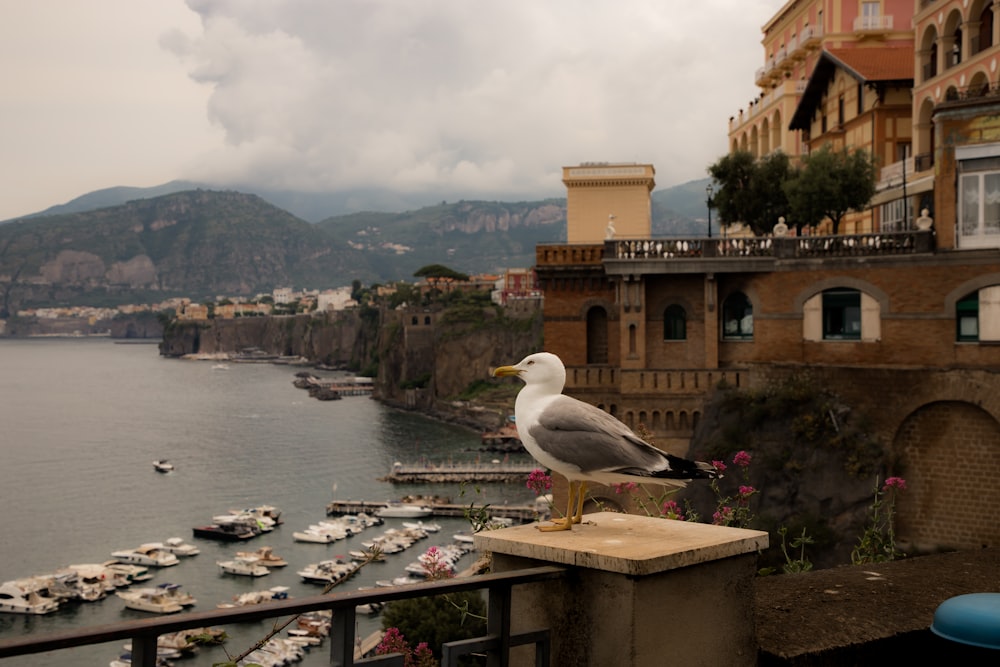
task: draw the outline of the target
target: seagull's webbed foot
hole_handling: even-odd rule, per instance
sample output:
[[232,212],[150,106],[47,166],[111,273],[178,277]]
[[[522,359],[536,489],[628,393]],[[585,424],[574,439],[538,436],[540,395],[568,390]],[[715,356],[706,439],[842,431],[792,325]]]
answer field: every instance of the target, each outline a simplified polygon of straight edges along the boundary
[[[552,525],[537,525],[537,529],[544,532],[550,532],[571,530],[573,523],[581,523],[582,519],[582,510],[584,494],[584,482],[579,482],[576,488],[576,494],[574,494],[574,482],[569,481],[568,505],[565,517],[558,517],[549,520]],[[574,501],[576,501],[576,514],[574,514]]]

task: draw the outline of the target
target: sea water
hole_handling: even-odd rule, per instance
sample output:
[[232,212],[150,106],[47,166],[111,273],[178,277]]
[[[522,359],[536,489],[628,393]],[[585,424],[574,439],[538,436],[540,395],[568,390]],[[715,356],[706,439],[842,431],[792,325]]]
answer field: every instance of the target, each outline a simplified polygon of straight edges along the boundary
[[[117,342],[107,339],[0,340],[0,492],[6,517],[0,544],[0,582],[53,571],[69,564],[107,561],[112,551],[177,536],[197,545],[202,553],[157,571],[149,584],[177,583],[199,600],[194,609],[209,609],[241,592],[288,585],[291,597],[320,593],[321,587],[303,582],[295,572],[310,563],[342,555],[388,527],[402,525],[393,519],[354,538],[327,545],[295,542],[291,534],[325,518],[325,506],[333,499],[383,501],[413,494],[445,496],[461,504],[527,504],[534,496],[521,484],[404,486],[378,481],[395,463],[469,461],[493,456],[481,452],[477,432],[386,407],[364,395],[322,402],[291,385],[299,368],[272,364],[229,364],[223,370],[214,362],[162,358],[155,345]],[[94,603],[65,603],[57,612],[43,616],[0,614],[0,639],[150,617],[147,613],[129,610],[113,595]],[[194,538],[191,529],[231,510],[268,504],[281,510],[284,524],[272,532],[238,544]],[[442,530],[383,563],[371,564],[342,586],[346,590],[403,574],[406,566],[431,545],[451,543],[453,533],[470,528],[462,518],[435,518]],[[122,652],[121,644],[102,645],[3,660],[3,667],[107,665]],[[215,562],[268,544],[290,564],[258,579],[221,574]],[[268,623],[225,628],[231,637],[224,647],[235,656],[268,631]],[[199,667],[226,660],[224,648],[215,647],[177,665]],[[327,643],[308,654],[302,665],[329,664]],[[364,636],[380,627],[378,619],[362,618],[357,631]],[[172,473],[157,473],[151,462],[168,458],[176,467]]]

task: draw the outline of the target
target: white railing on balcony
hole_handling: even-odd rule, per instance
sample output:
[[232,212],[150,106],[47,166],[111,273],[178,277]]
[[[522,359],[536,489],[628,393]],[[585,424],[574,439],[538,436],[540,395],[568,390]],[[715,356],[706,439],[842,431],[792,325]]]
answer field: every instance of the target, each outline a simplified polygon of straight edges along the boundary
[[855,31],[866,31],[889,30],[893,30],[893,16],[889,15],[887,16],[881,15],[879,16],[860,16],[855,18],[853,25]]
[[905,160],[895,162],[880,169],[880,181],[878,185],[883,187],[894,181],[898,182],[902,181],[903,175],[915,173],[915,169],[914,158],[911,156]]

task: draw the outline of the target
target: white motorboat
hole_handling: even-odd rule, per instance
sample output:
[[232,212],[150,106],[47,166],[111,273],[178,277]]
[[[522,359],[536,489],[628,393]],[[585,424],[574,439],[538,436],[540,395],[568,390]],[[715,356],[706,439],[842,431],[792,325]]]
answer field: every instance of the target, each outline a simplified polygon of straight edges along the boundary
[[256,577],[264,576],[270,574],[270,570],[266,567],[258,563],[256,558],[252,559],[238,557],[231,560],[223,561],[217,561],[217,564],[224,573],[236,575]]
[[297,573],[304,580],[313,583],[329,584],[338,582],[350,576],[356,572],[357,568],[355,564],[346,562],[340,559],[326,560],[317,563],[308,565]]
[[146,612],[166,614],[180,612],[183,608],[181,604],[168,598],[164,592],[155,588],[143,588],[132,591],[117,591],[116,595],[124,601],[127,608]]
[[111,555],[113,559],[120,563],[152,567],[164,567],[176,565],[179,561],[178,557],[172,553],[163,549],[161,544],[142,544],[137,549],[127,549],[115,551]]
[[306,530],[293,532],[293,539],[297,541],[328,544],[338,540],[346,538],[346,533],[321,526],[317,524],[309,526]]
[[404,527],[414,530],[421,530],[430,533],[435,533],[441,530],[440,524],[431,522],[432,523],[426,523],[422,521],[416,522],[403,522]]
[[165,598],[176,602],[182,606],[192,606],[196,604],[197,600],[189,593],[180,590],[182,585],[171,583],[157,584],[156,589],[162,592]]
[[154,469],[159,472],[164,473],[170,472],[175,469],[174,465],[164,458],[160,460],[154,460],[153,463]]
[[393,502],[388,504],[387,506],[376,511],[375,515],[384,518],[420,518],[432,515],[433,511],[429,506],[409,503],[397,503]]
[[123,563],[116,560],[111,560],[103,564],[107,571],[111,573],[114,577],[115,585],[118,587],[128,586],[134,583],[150,580],[153,576],[146,566]]
[[200,553],[200,549],[198,547],[186,542],[181,537],[170,537],[162,543],[161,548],[180,557],[188,557],[196,555]]
[[58,601],[43,594],[37,582],[23,581],[15,581],[11,580],[0,584],[0,612],[38,615],[50,613],[56,611],[60,605]]
[[288,592],[289,588],[285,586],[275,586],[264,591],[251,591],[234,596],[232,602],[218,603],[217,608],[231,608],[259,604],[275,600],[284,600],[289,598]]

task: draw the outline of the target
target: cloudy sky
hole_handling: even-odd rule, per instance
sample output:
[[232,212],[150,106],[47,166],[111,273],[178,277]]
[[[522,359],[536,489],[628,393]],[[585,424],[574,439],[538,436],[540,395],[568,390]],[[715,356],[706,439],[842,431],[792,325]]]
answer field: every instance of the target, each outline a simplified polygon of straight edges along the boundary
[[755,96],[754,71],[763,64],[760,27],[788,0],[493,0],[0,0],[0,220],[35,212],[97,189],[121,185],[147,187],[178,179],[300,190],[337,190],[376,186],[452,199],[564,196],[560,168],[588,161],[653,163],[659,188],[706,177],[706,166],[725,153],[728,118]]

